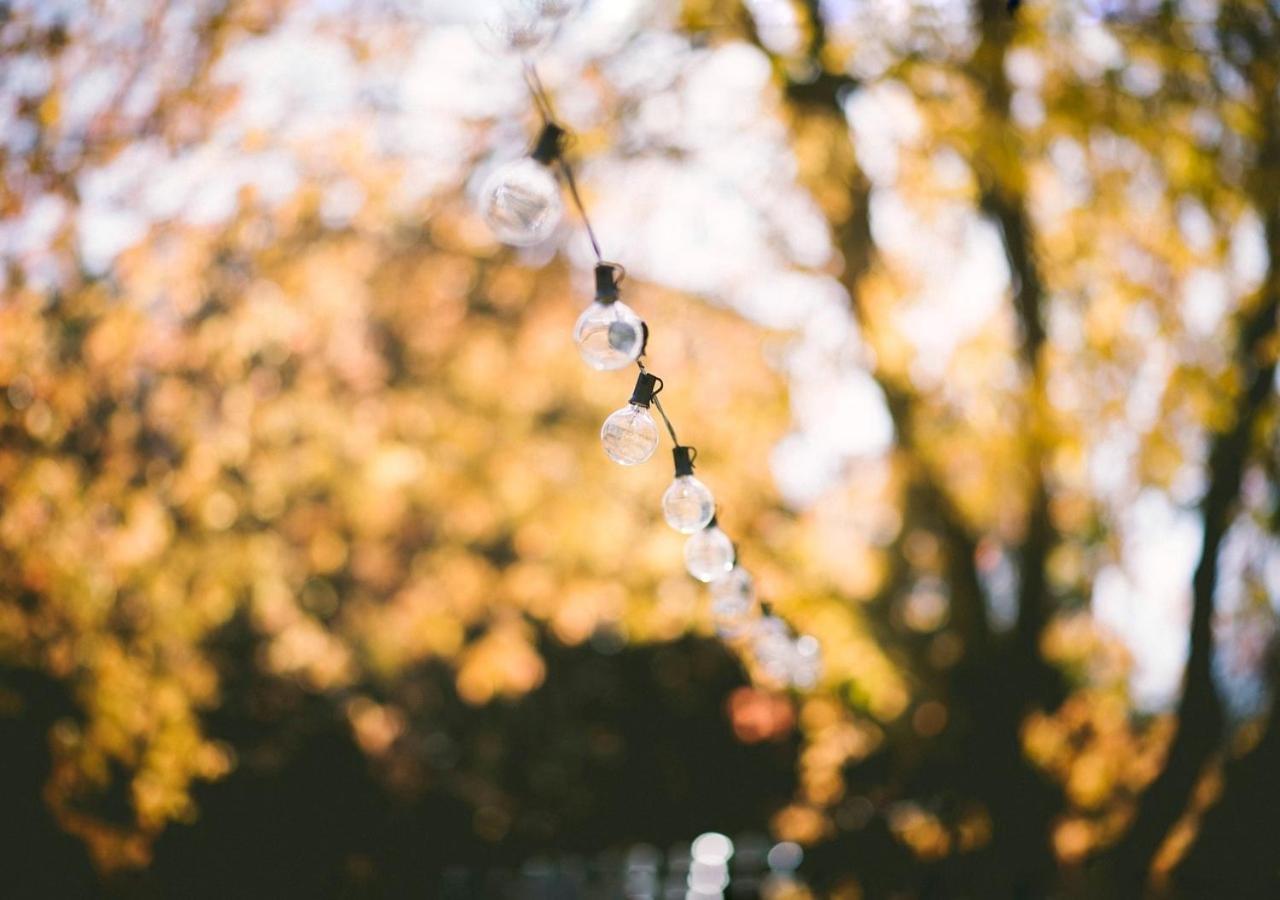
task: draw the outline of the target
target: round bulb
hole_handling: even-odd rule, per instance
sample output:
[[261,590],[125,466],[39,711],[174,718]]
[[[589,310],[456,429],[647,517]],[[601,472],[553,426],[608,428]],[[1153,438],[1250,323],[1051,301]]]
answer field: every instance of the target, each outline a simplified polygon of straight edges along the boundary
[[690,535],[685,544],[684,553],[686,567],[689,573],[700,581],[709,583],[733,569],[735,554],[732,543],[726,534],[714,524]]
[[751,622],[751,614],[735,614],[718,609],[713,605],[711,609],[711,618],[714,629],[718,636],[727,640],[734,640],[742,637],[748,632]]
[[583,0],[532,0],[542,16],[549,19],[558,21],[564,19],[577,12]]
[[545,49],[555,37],[561,22],[572,10],[568,0],[498,0],[483,17],[474,31],[477,42],[485,49],[494,54],[510,54],[531,55]]
[[810,635],[801,635],[794,643],[791,654],[790,681],[796,687],[802,689],[811,689],[817,684],[822,672],[821,648],[817,640]]
[[636,465],[644,462],[652,456],[659,443],[659,433],[657,424],[646,407],[635,404],[629,404],[607,416],[601,430],[601,440],[607,455],[620,465]]
[[684,534],[691,534],[701,531],[710,523],[715,511],[714,499],[710,491],[702,482],[692,475],[681,475],[676,477],[666,490],[662,498],[662,508],[665,519],[672,528]]
[[785,623],[775,616],[764,616],[757,624],[752,644],[756,659],[767,676],[777,681],[791,681],[794,646]]
[[751,611],[755,600],[753,579],[749,572],[740,566],[735,565],[732,570],[711,582],[710,588],[713,612],[718,609],[722,610],[727,614],[744,615]]
[[753,579],[747,571],[736,565],[730,572],[710,583],[711,600],[710,609],[713,625],[720,636],[727,638],[738,638],[747,631],[755,611]]
[[592,368],[598,370],[616,370],[631,364],[639,357],[644,345],[644,324],[634,311],[620,300],[605,304],[595,300],[579,317],[575,325],[573,336],[583,360]]
[[481,191],[480,206],[484,219],[499,240],[513,246],[527,246],[539,243],[549,237],[559,222],[563,209],[559,185],[549,168],[533,159],[527,157],[501,165],[486,181]]

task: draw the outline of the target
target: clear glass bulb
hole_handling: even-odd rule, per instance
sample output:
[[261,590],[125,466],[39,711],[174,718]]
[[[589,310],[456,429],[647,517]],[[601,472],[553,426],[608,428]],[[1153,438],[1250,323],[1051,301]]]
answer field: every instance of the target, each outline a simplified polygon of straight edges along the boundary
[[684,556],[687,570],[692,576],[700,581],[708,583],[727,573],[733,568],[735,555],[733,544],[725,533],[718,526],[712,525],[689,536],[684,546]]
[[712,621],[718,634],[726,638],[740,637],[746,632],[756,611],[753,580],[750,574],[740,566],[736,566],[729,572],[710,583],[711,600],[710,609]]
[[501,165],[486,181],[480,194],[480,212],[499,241],[516,246],[527,246],[539,243],[549,237],[559,222],[563,209],[559,184],[550,169],[532,158],[527,157]]
[[710,587],[713,613],[718,607],[727,614],[745,615],[752,609],[755,600],[754,583],[751,574],[741,566],[735,565],[732,570],[711,582]]
[[751,621],[751,613],[737,614],[718,609],[713,605],[711,609],[711,619],[716,634],[723,639],[734,640],[742,637],[749,632]]
[[582,0],[531,0],[542,16],[549,19],[557,21],[564,19],[577,12],[582,4]]
[[556,36],[559,26],[576,5],[568,0],[496,0],[474,30],[476,40],[485,50],[498,55],[510,54],[533,55],[546,48]]
[[774,615],[764,617],[757,623],[752,645],[757,662],[768,677],[776,681],[787,682],[791,680],[794,646],[785,623]]
[[607,455],[620,465],[636,465],[644,462],[652,456],[659,444],[659,433],[657,424],[646,407],[631,403],[607,416],[601,430],[601,440]]
[[664,493],[662,500],[663,513],[667,523],[676,530],[684,534],[692,534],[705,528],[710,522],[715,512],[714,499],[710,491],[702,482],[692,475],[680,475],[675,477]]
[[813,688],[819,680],[822,670],[822,661],[821,648],[816,638],[810,635],[802,635],[794,642],[791,655],[790,680],[793,686],[805,690]]
[[594,369],[603,371],[623,368],[638,359],[644,345],[644,326],[642,320],[631,308],[621,301],[605,303],[594,301],[579,317],[575,325],[573,336],[583,360]]

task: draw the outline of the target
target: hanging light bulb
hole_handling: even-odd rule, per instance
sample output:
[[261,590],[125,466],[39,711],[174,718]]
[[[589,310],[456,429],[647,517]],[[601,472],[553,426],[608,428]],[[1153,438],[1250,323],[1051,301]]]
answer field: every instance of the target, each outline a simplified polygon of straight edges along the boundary
[[535,6],[543,17],[556,21],[564,20],[578,11],[582,4],[582,0],[533,0]]
[[756,624],[752,642],[752,647],[757,661],[764,673],[771,679],[781,682],[789,682],[791,678],[794,646],[790,636],[790,630],[783,620],[770,613],[762,617]]
[[684,555],[687,571],[695,578],[708,584],[733,569],[735,554],[733,544],[726,534],[719,528],[713,515],[706,527],[690,535],[685,544]]
[[562,22],[576,5],[568,0],[498,0],[492,2],[474,30],[475,39],[485,49],[497,55],[514,54],[529,56],[536,54],[547,47],[555,37]]
[[550,166],[560,153],[565,133],[559,126],[549,122],[544,128],[531,155],[504,164],[491,174],[482,187],[480,198],[480,212],[498,240],[510,245],[527,246],[539,243],[549,237],[561,219],[563,208],[559,184]]
[[739,637],[746,631],[756,610],[753,578],[743,567],[735,565],[731,571],[711,582],[710,587],[711,598],[710,609],[712,621],[718,634],[727,638]]
[[822,661],[821,648],[816,638],[810,635],[802,635],[795,640],[792,648],[790,664],[790,681],[794,687],[804,690],[812,689],[817,683],[822,673]]
[[607,455],[621,465],[636,465],[649,459],[657,448],[659,440],[658,426],[649,411],[657,378],[648,372],[640,372],[629,404],[607,416],[601,430],[601,440]]
[[583,360],[596,370],[613,370],[623,368],[636,360],[643,353],[647,332],[646,326],[636,313],[618,298],[616,268],[613,264],[602,263],[596,267],[596,293],[594,302],[579,316],[574,328],[573,336]]
[[705,528],[715,514],[714,499],[709,489],[693,475],[693,459],[696,453],[692,447],[676,446],[673,450],[676,476],[662,496],[662,507],[665,519],[672,528],[684,534],[692,534]]
[[740,565],[734,565],[730,571],[711,582],[710,589],[713,610],[719,608],[730,614],[744,615],[752,610],[755,600],[754,581],[749,572]]

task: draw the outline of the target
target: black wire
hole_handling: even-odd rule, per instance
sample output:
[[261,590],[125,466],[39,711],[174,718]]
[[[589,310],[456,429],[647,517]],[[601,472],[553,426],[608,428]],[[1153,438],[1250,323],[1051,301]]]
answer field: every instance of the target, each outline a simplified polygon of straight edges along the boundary
[[559,166],[570,192],[570,196],[584,226],[595,256],[598,262],[604,262],[601,248],[582,201],[572,169],[562,155],[558,160]]
[[[602,250],[580,194],[572,168],[564,156],[560,155],[556,159],[567,186],[573,203],[578,212],[598,263],[605,263]],[[531,63],[526,63],[524,69],[525,79],[545,126],[556,122],[552,101],[535,68]],[[676,431],[657,396],[661,389],[661,385],[655,393],[651,401],[658,411],[675,446],[680,446]],[[614,266],[625,278],[625,269],[617,264],[609,264]],[[637,364],[642,372],[646,371],[643,361],[637,359]]]
[[[598,263],[605,263],[602,251],[580,195],[571,167],[562,154],[556,158],[569,190],[572,201],[583,223]],[[552,101],[532,63],[526,63],[524,69],[526,82],[545,126],[556,123]],[[658,386],[651,398],[652,405],[657,409],[675,447],[681,446],[675,429],[658,396],[665,386],[663,380],[657,377]],[[618,282],[625,276],[625,269],[617,263],[607,263],[619,271]],[[761,609],[767,615],[772,614],[771,604],[762,600]],[[636,360],[638,368],[643,373],[647,371],[642,357]],[[789,636],[797,634],[783,618],[783,623]],[[1015,0],[1010,1],[1010,12],[1019,4]],[[734,554],[736,560],[738,551],[735,545]]]
[[531,63],[526,62],[524,69],[524,75],[526,83],[534,100],[539,112],[545,123],[552,123],[556,119],[550,97],[546,91],[535,69]]
[[[601,247],[582,200],[572,168],[561,154],[556,160],[563,175],[573,203],[578,212],[598,263],[605,263]],[[527,62],[524,68],[525,79],[545,125],[555,122],[554,110],[551,99],[534,66]],[[657,409],[675,445],[679,446],[679,442],[674,426],[654,393],[653,404]],[[625,275],[625,268],[618,264],[610,263],[619,273],[619,282]],[[644,362],[637,360],[640,371],[645,371]]]
[[[666,413],[657,395],[664,389],[665,383],[662,379],[655,376],[658,386],[651,396],[651,402],[656,408],[665,425],[672,440],[674,446],[681,446],[673,425],[670,419]],[[647,373],[647,369],[642,359],[637,359],[637,366],[642,373]]]
[[[582,200],[572,168],[562,154],[557,157],[557,163],[567,185],[573,203],[585,228],[593,251],[598,262],[604,262],[603,253],[596,234],[587,214],[584,202]],[[545,126],[557,122],[552,101],[535,68],[531,63],[526,62],[524,69],[525,80]]]
[[665,424],[674,446],[680,446],[679,440],[671,421],[663,408],[661,401],[656,396],[652,398],[653,404],[656,408]]

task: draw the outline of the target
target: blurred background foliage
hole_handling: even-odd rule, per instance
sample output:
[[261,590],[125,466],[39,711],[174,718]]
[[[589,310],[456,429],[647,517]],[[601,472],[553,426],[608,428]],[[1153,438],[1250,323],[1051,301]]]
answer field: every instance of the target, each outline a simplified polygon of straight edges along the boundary
[[[620,471],[595,446],[599,421],[627,398],[630,376],[587,373],[568,336],[588,289],[589,252],[575,223],[520,255],[496,247],[470,207],[477,180],[497,160],[521,153],[535,126],[517,64],[478,51],[469,4],[434,1],[19,2],[1,6],[4,302],[0,310],[0,695],[14,804],[8,864],[30,897],[102,883],[136,896],[326,895],[344,884],[397,895],[451,863],[506,866],[538,853],[687,838],[704,829],[757,828],[806,845],[812,889],[835,896],[1275,896],[1280,878],[1270,846],[1280,802],[1270,660],[1280,586],[1275,360],[1280,271],[1280,9],[1273,0],[1031,2],[894,0],[590,3],[539,65],[566,122],[607,253],[628,264],[627,299],[653,327],[649,363],[764,597],[823,646],[826,668],[818,691],[788,695],[713,638],[703,595],[681,570],[679,540],[656,516],[666,465]],[[93,867],[43,866],[23,840],[75,859],[60,831],[83,843]],[[213,851],[246,882],[218,880]]]

